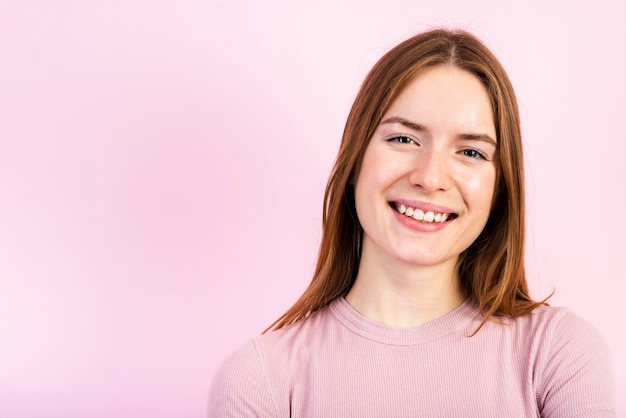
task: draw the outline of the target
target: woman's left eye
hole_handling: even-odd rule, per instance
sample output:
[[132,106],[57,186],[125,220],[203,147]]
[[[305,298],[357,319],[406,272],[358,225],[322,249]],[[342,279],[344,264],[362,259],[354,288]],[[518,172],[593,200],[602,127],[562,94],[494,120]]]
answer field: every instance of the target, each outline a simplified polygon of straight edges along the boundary
[[487,160],[486,156],[482,153],[474,149],[464,149],[466,150],[462,150],[462,154],[465,156],[472,158],[478,158],[482,159]]

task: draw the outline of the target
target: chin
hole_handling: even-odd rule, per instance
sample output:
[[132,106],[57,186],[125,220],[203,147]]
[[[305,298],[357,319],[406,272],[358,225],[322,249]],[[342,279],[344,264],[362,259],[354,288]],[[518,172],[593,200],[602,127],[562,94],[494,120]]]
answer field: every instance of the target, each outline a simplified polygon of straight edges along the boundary
[[411,265],[417,267],[431,267],[448,263],[451,260],[444,260],[441,256],[432,254],[421,254],[419,255],[413,254],[407,256],[397,255],[396,259],[400,262],[404,264]]

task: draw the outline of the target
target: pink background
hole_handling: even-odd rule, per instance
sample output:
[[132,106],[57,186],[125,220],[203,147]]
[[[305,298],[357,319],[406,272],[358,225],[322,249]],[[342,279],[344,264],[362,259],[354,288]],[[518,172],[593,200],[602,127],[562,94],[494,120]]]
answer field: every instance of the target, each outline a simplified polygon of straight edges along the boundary
[[309,282],[319,242],[322,194],[351,102],[368,69],[386,50],[412,34],[436,26],[459,26],[475,32],[496,52],[511,76],[520,101],[527,156],[529,217],[528,266],[534,296],[542,297],[556,287],[553,305],[568,305],[603,331],[613,351],[617,377],[618,411],[626,415],[626,352],[624,300],[626,142],[624,138],[626,11],[619,1],[535,1],[510,4],[500,1],[231,1],[33,1],[0,2],[0,415],[4,417],[203,417],[211,376],[225,356],[262,330],[291,305]]

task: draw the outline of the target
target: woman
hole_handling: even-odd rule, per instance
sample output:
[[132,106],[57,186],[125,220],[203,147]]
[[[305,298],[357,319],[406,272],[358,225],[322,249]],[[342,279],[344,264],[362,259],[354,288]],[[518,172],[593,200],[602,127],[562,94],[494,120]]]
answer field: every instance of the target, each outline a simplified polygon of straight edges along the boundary
[[336,417],[489,417],[602,417],[615,415],[611,371],[606,343],[588,323],[566,310],[530,299],[524,269],[524,189],[520,123],[514,91],[500,63],[478,39],[464,31],[434,30],[408,39],[383,56],[366,77],[348,118],[338,158],[326,189],[321,250],[313,280],[296,304],[270,327],[271,331],[253,340],[227,360],[215,376],[209,399],[210,416]]

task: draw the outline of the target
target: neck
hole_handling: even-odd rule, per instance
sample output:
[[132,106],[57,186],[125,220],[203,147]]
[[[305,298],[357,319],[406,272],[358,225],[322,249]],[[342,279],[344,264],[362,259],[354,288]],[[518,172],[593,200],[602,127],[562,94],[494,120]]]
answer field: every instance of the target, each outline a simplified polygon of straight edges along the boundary
[[456,259],[438,266],[416,266],[396,262],[390,263],[371,263],[367,257],[362,257],[359,268],[359,272],[353,286],[346,297],[347,302],[365,316],[377,322],[396,327],[414,327],[419,326],[445,315],[460,305],[465,298],[460,283],[456,266]]

